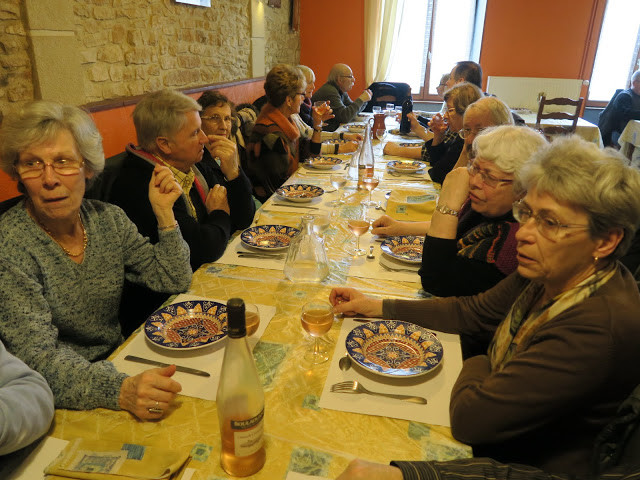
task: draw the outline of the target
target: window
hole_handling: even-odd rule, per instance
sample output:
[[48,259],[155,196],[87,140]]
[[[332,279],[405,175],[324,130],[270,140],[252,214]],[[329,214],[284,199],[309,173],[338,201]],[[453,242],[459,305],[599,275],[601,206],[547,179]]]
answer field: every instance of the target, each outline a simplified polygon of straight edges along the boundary
[[639,67],[640,27],[640,2],[625,0],[608,0],[607,3],[589,88],[589,100],[593,102],[608,102],[614,94],[616,89],[628,87],[631,74]]
[[392,50],[389,73],[385,80],[395,82],[405,82],[411,85],[414,99],[433,100],[438,99],[436,89],[443,74],[448,73],[457,61],[470,59],[474,60],[472,53],[474,39],[481,38],[477,33],[478,28],[482,28],[484,18],[480,19],[479,7],[484,5],[486,1],[478,0],[404,0],[400,16],[399,33]]

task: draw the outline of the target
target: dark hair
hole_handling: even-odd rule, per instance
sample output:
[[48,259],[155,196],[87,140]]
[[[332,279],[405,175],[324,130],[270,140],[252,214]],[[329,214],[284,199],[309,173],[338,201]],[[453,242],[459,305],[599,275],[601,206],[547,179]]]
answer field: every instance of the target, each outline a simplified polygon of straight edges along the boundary
[[472,83],[482,89],[482,70],[481,66],[477,63],[472,61],[461,61],[457,62],[453,72],[455,81],[462,79],[467,82]]
[[285,64],[278,64],[270,70],[266,77],[264,85],[265,93],[270,104],[277,108],[284,104],[287,97],[292,97],[305,88],[306,82],[303,74],[298,68]]
[[229,105],[233,114],[234,110],[234,106],[232,102],[223,94],[216,90],[207,90],[198,98],[197,102],[201,105],[203,111],[210,106],[220,106]]

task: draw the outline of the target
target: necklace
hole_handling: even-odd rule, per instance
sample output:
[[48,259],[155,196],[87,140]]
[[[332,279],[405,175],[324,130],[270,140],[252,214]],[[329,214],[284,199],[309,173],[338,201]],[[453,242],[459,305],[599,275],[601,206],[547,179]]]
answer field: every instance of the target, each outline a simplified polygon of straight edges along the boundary
[[85,251],[88,244],[88,236],[80,215],[78,212],[78,218],[80,222],[83,234],[83,245],[81,251],[76,253],[72,252],[61,244],[55,237],[51,231],[43,224],[40,221],[34,213],[33,216],[38,224],[59,246],[64,252],[67,255],[74,258],[83,255]]

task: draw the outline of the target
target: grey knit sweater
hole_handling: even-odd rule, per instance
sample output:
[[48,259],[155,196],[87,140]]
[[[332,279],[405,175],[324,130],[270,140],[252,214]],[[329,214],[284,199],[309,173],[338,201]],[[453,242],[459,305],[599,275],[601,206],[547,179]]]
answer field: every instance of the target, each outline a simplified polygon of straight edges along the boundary
[[139,234],[135,226],[119,207],[97,201],[83,200],[81,215],[88,237],[88,243],[83,262],[77,265],[62,250],[29,216],[23,202],[6,212],[0,219],[0,336],[7,349],[45,377],[54,393],[56,408],[89,409],[100,407],[119,409],[118,398],[121,385],[126,375],[116,371],[112,363],[104,359],[123,341],[117,316],[124,278],[163,292],[176,293],[188,290],[192,273],[189,262],[189,250],[178,229],[160,233],[160,242],[154,246]]

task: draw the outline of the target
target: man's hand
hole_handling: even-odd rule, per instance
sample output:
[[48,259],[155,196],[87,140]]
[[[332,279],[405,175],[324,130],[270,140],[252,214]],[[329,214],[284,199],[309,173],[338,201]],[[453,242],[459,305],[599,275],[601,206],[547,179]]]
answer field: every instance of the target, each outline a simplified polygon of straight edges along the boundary
[[215,210],[222,210],[229,214],[230,214],[230,209],[228,203],[226,189],[223,185],[215,184],[208,193],[205,204],[208,214]]
[[167,226],[175,223],[175,219],[172,208],[175,202],[183,192],[170,169],[166,166],[156,165],[152,174],[149,184],[149,200],[159,226]]
[[352,460],[347,468],[336,480],[403,480],[403,476],[401,470],[396,467],[388,465],[375,463],[359,459]]
[[181,392],[181,385],[171,378],[176,370],[175,364],[166,367],[150,369],[138,375],[126,378],[121,385],[119,400],[119,404],[122,409],[130,412],[142,420],[157,420],[166,416],[169,410],[170,405],[177,393]]
[[232,140],[220,135],[208,135],[209,143],[208,148],[211,154],[215,158],[219,158],[221,170],[227,180],[230,181],[238,177],[239,173],[239,163],[237,147],[236,143]]
[[331,290],[329,301],[333,305],[335,313],[342,313],[348,316],[359,315],[363,315],[369,317],[382,317],[382,300],[373,299],[352,288],[336,287]]
[[357,149],[359,144],[355,141],[349,141],[339,145],[338,149],[338,153],[346,153],[355,152]]
[[372,91],[369,89],[365,89],[358,98],[362,100],[364,102],[368,102],[372,97]]

